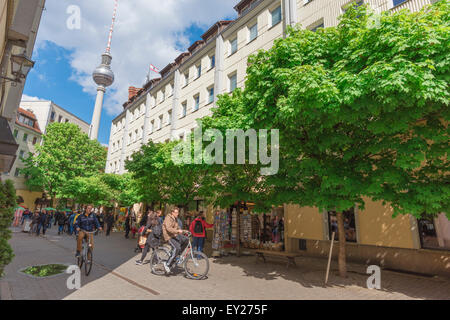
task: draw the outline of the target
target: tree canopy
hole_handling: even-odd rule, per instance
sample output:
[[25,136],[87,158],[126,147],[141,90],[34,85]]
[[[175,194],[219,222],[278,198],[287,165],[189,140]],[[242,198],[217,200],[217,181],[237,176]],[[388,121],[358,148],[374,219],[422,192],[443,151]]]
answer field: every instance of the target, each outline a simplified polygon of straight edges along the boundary
[[52,123],[47,128],[47,132],[43,137],[43,141],[42,145],[36,147],[36,154],[30,154],[27,158],[23,160],[26,168],[20,171],[28,177],[27,184],[31,189],[38,189],[46,191],[52,198],[66,198],[64,191],[66,184],[76,177],[80,178],[93,176],[103,171],[106,161],[106,149],[102,147],[98,141],[90,140],[88,136],[80,130],[80,128],[74,124],[68,123]]

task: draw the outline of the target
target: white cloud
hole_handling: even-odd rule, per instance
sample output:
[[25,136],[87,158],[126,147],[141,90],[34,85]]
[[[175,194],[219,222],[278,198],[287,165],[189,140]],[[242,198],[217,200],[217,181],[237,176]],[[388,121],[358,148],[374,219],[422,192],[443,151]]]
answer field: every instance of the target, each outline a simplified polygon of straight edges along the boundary
[[32,96],[30,96],[23,94],[21,98],[21,101],[45,101],[45,100],[38,97]]
[[[140,87],[144,82],[150,62],[161,69],[171,62],[181,53],[180,46],[185,48],[190,45],[186,29],[194,24],[204,28],[208,28],[217,21],[225,18],[235,16],[234,6],[238,0],[136,0],[130,1],[120,0],[117,19],[112,42],[111,53],[113,57],[112,69],[115,74],[115,83],[108,90],[105,102],[105,107],[109,114],[115,115],[122,111],[122,105],[128,97],[128,87],[132,85]],[[43,48],[46,40],[51,41],[62,47],[73,50],[70,63],[73,69],[73,73],[71,79],[76,81],[83,87],[83,91],[94,95],[97,89],[91,77],[92,71],[100,64],[101,54],[105,51],[113,8],[114,0],[47,0],[38,35],[36,49]],[[68,6],[75,4],[81,8],[81,30],[71,30],[66,27],[66,22],[70,15],[66,13]]]

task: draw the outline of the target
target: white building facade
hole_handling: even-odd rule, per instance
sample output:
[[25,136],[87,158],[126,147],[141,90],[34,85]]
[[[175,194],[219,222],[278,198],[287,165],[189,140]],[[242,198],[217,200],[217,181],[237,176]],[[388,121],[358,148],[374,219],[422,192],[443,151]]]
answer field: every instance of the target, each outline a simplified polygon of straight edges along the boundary
[[42,132],[44,134],[46,133],[46,129],[49,124],[54,122],[65,123],[72,123],[77,125],[81,130],[83,132],[87,134],[89,133],[90,124],[74,115],[51,101],[21,101],[20,106],[24,109],[31,110],[35,114]]
[[139,90],[130,91],[129,99],[124,105],[124,111],[112,121],[105,172],[121,174],[125,172],[125,160],[150,140],[156,143],[186,138],[196,126],[196,120],[211,114],[211,108],[215,106],[217,95],[231,92],[237,87],[242,88],[245,82],[248,57],[261,49],[267,50],[271,48],[275,39],[285,36],[286,26],[299,24],[303,27],[314,30],[320,27],[329,27],[338,25],[338,18],[350,4],[368,4],[377,12],[388,10],[396,11],[405,8],[416,11],[425,5],[435,2],[431,0],[251,0],[242,0],[235,7],[239,17],[233,21],[219,21],[202,36],[202,40],[196,41],[192,46],[161,71],[161,78],[152,80]]

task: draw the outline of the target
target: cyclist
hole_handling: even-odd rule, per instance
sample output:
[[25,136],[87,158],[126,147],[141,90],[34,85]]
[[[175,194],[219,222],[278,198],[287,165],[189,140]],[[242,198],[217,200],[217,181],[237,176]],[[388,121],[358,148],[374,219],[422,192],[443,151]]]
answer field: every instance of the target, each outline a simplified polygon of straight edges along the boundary
[[80,256],[82,246],[82,242],[85,237],[89,236],[92,247],[93,249],[93,234],[91,233],[89,234],[85,232],[92,232],[96,229],[102,230],[102,229],[95,214],[92,212],[93,207],[92,205],[88,205],[85,212],[78,216],[74,225],[75,229],[78,231],[77,242],[77,246],[76,257]]
[[168,216],[164,219],[163,228],[163,234],[164,240],[168,242],[172,247],[171,255],[167,262],[164,262],[164,267],[166,272],[170,273],[173,263],[176,257],[181,254],[188,244],[190,240],[185,236],[181,234],[188,231],[180,229],[178,222],[178,218],[179,212],[178,208],[174,208]]

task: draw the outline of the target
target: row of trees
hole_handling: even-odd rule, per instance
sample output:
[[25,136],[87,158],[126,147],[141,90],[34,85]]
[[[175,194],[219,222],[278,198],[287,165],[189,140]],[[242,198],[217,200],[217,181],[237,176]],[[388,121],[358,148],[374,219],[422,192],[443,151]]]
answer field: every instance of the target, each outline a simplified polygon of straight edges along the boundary
[[[177,142],[146,145],[126,163],[126,167],[137,182],[138,192],[146,202],[161,201],[184,206],[195,198],[204,198],[213,204],[225,206],[244,200],[254,202],[258,211],[286,203],[337,211],[339,231],[339,269],[342,276],[346,274],[343,212],[357,206],[364,210],[365,198],[387,202],[393,207],[394,215],[409,214],[420,217],[424,214],[450,213],[449,138],[448,122],[450,118],[449,99],[450,61],[448,57],[450,33],[449,2],[445,0],[414,13],[404,10],[396,13],[388,12],[377,15],[365,6],[348,10],[341,18],[338,26],[312,32],[301,28],[291,28],[286,38],[276,40],[273,47],[249,58],[245,88],[220,97],[211,117],[202,118],[203,135],[210,129],[217,129],[225,136],[226,129],[279,129],[279,170],[277,174],[264,176],[260,174],[261,164],[254,165],[247,162],[243,165],[194,163],[194,137],[190,137],[191,164],[175,163],[170,154]],[[205,152],[214,157],[218,154],[224,158],[232,150],[208,148],[210,143],[203,142]]]

